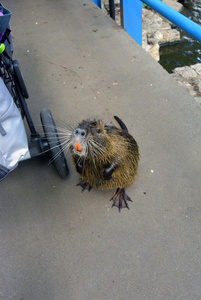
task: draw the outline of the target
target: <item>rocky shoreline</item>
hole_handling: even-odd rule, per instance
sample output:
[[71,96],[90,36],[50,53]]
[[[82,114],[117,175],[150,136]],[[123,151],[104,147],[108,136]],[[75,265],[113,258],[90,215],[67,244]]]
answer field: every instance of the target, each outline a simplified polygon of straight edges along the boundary
[[[143,8],[143,39],[142,46],[155,60],[159,61],[160,57],[159,52],[160,46],[180,42],[180,32],[173,27],[171,23],[164,19],[156,13],[148,9]],[[201,63],[198,64],[187,66],[175,68],[171,75],[178,83],[186,88],[190,95],[194,97],[195,101],[201,104]],[[183,7],[181,4],[173,0],[161,0],[166,4],[178,11],[181,11]]]
[[[176,43],[180,41],[180,31],[175,28],[174,28],[173,24],[172,24],[155,12],[149,9],[145,8],[143,8],[143,25],[142,42],[142,46],[152,57],[158,61],[160,60],[159,50],[161,46]],[[172,5],[172,6],[177,8],[178,11],[181,10],[182,5],[181,5],[177,2],[170,0],[170,2],[174,4],[175,3],[180,5]]]
[[[148,8],[143,8],[143,24],[142,45],[143,49],[149,53],[155,60],[159,61],[160,57],[159,52],[160,47],[168,44],[179,43],[180,39],[180,32],[173,24],[162,17],[157,13]],[[173,74],[170,75],[181,85],[185,87],[195,100],[201,104],[201,63],[193,65],[175,68]],[[172,8],[179,12],[183,9],[183,5],[177,2],[177,0],[161,0],[166,4]],[[116,12],[116,23],[121,27],[120,20],[120,9],[119,0],[115,0]],[[107,14],[108,13],[109,7],[108,0],[104,0],[103,7]]]

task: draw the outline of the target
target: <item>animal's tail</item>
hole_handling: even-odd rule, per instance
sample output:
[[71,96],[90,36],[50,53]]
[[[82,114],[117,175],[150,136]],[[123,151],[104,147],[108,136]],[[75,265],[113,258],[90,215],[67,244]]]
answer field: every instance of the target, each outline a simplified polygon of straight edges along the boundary
[[128,130],[125,124],[124,123],[119,117],[115,116],[114,117],[115,119],[123,130],[127,132],[128,132]]

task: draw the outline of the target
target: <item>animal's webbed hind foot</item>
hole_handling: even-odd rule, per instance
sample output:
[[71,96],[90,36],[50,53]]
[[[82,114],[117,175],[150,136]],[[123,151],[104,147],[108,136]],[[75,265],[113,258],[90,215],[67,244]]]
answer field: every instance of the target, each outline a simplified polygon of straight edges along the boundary
[[77,186],[81,186],[82,188],[82,193],[86,188],[89,192],[92,188],[92,186],[88,183],[82,180],[80,180],[80,181],[77,185]]
[[109,200],[112,200],[113,202],[112,207],[115,206],[119,208],[119,213],[123,207],[124,209],[125,207],[129,209],[128,202],[126,201],[129,201],[134,202],[131,199],[126,193],[124,188],[118,188],[116,191],[115,195]]

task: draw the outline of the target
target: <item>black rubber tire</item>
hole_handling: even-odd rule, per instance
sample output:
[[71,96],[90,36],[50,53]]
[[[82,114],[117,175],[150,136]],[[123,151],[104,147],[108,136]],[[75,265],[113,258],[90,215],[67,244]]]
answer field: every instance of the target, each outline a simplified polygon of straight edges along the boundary
[[40,114],[42,126],[49,146],[50,147],[50,151],[53,161],[54,164],[57,170],[57,171],[61,178],[65,178],[69,173],[69,171],[66,158],[65,159],[64,153],[60,150],[62,150],[58,136],[57,131],[51,112],[47,109],[43,109]]
[[16,77],[20,87],[21,92],[24,98],[27,99],[29,98],[29,96],[24,80],[23,76],[20,69],[19,64],[17,60],[14,60],[13,62],[13,66]]

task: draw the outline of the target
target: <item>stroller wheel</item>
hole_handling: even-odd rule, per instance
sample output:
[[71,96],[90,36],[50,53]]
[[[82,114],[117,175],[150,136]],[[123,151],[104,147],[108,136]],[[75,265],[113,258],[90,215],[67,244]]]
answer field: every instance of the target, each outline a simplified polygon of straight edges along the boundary
[[42,126],[50,149],[50,151],[52,158],[54,164],[60,177],[65,178],[69,173],[69,171],[66,159],[62,150],[62,149],[58,136],[57,131],[51,112],[47,109],[43,109],[40,114]]

